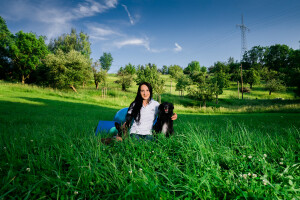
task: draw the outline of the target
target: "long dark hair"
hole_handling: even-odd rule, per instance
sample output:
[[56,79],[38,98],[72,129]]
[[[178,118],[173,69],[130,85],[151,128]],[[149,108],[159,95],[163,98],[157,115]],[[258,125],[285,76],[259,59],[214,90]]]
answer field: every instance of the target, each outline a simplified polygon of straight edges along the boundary
[[152,87],[150,83],[146,82],[142,82],[141,84],[140,82],[137,93],[135,100],[131,103],[130,107],[131,109],[133,105],[132,113],[131,114],[133,118],[134,118],[136,122],[139,122],[140,120],[140,111],[143,105],[143,99],[141,95],[141,87],[142,85],[146,85],[148,87],[150,94],[150,96],[148,100],[149,102],[152,98]]

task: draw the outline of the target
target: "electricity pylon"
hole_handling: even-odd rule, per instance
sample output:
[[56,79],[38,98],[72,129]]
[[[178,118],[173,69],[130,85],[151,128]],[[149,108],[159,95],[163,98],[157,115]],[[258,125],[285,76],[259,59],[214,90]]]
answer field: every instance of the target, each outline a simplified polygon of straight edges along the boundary
[[[243,14],[242,17],[242,23],[237,25],[237,27],[239,27],[241,31],[241,61],[242,59],[244,54],[247,50],[246,35],[246,31],[250,31],[250,29],[244,25],[243,18]],[[241,65],[241,86],[242,100],[243,98],[243,81],[242,66],[242,62]]]
[[246,33],[246,31],[250,31],[250,29],[244,25],[243,18],[243,14],[241,19],[242,21],[242,23],[240,24],[235,25],[240,28],[241,32],[241,58],[242,58],[245,52],[246,51],[247,51]]

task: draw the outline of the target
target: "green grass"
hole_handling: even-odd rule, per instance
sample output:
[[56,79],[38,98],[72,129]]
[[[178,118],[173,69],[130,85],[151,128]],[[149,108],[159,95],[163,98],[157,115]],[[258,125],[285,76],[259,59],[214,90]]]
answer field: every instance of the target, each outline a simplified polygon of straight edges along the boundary
[[[24,86],[0,82],[0,199],[136,199],[280,199],[297,199],[299,195],[299,137],[300,125],[299,102],[295,100],[277,101],[256,99],[244,101],[236,99],[222,99],[220,108],[206,108],[206,112],[195,107],[189,107],[190,99],[173,96],[162,98],[179,101],[175,105],[176,113],[178,110],[178,119],[174,122],[175,136],[168,139],[160,137],[154,142],[138,142],[130,139],[107,146],[102,144],[99,137],[94,137],[94,130],[99,120],[111,120],[119,109],[129,105],[135,95],[134,86],[128,94],[112,89],[111,96],[104,98],[96,91],[88,88],[79,90],[79,95],[66,91],[58,91],[47,88],[43,89],[33,86]],[[222,109],[226,110],[227,114],[222,114]],[[238,110],[241,106],[244,110]],[[195,111],[203,111],[202,114]],[[262,112],[258,111],[261,106]]]
[[[270,94],[269,96],[269,92],[265,89],[263,84],[259,84],[261,85],[254,85],[250,92],[251,93],[244,93],[244,98],[247,99],[275,99],[279,98],[284,99],[294,99],[295,97],[293,90],[295,90],[295,88],[287,88],[287,90],[283,92],[272,92],[271,96]],[[237,84],[235,83],[231,83],[230,87],[225,89],[221,97],[224,98],[238,99],[239,97],[242,98],[242,94],[240,93],[238,97],[238,93]],[[250,88],[249,84],[243,87],[245,87]]]

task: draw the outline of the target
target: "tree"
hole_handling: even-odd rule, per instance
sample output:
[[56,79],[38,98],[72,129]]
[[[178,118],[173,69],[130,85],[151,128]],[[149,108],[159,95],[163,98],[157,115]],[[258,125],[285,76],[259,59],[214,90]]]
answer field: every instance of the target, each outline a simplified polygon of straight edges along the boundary
[[260,70],[264,64],[264,59],[265,53],[267,49],[266,47],[257,46],[253,46],[252,49],[244,53],[242,61],[243,68],[247,70],[251,68],[255,68],[256,70]]
[[266,66],[270,69],[280,72],[286,72],[288,69],[288,60],[291,49],[286,45],[282,45],[276,44],[277,45],[273,45],[266,49],[264,60]]
[[11,43],[13,39],[13,35],[8,29],[5,21],[0,15],[0,79],[5,79],[7,74],[8,74],[11,72],[10,65],[10,58],[9,51],[10,43]]
[[91,45],[89,41],[89,37],[88,35],[81,32],[77,35],[76,29],[72,28],[70,34],[64,34],[55,39],[51,39],[49,44],[48,46],[49,50],[53,53],[56,53],[59,49],[66,53],[71,52],[69,51],[74,50],[80,52],[89,59],[90,59],[91,51],[90,45],[91,47]]
[[214,66],[209,67],[208,69],[209,73],[214,73],[222,71],[226,73],[228,73],[230,69],[229,65],[226,64],[226,63],[218,61],[219,62],[214,63]]
[[272,92],[280,91],[284,91],[286,89],[284,85],[281,80],[273,79],[270,80],[266,83],[265,88],[269,91],[269,95],[271,95]]
[[136,69],[135,66],[130,63],[128,63],[125,67],[124,69],[128,74],[133,75],[136,73]]
[[297,87],[295,91],[296,96],[300,96],[300,68],[294,68],[293,71],[293,75],[292,79],[293,77],[293,82],[292,84]]
[[44,37],[40,36],[37,38],[35,34],[31,33],[25,33],[21,31],[20,31],[15,35],[14,40],[11,44],[10,49],[10,57],[12,60],[14,70],[19,76],[22,83],[24,84],[26,79],[28,79],[30,75],[42,62],[42,61],[46,56],[48,54],[48,50],[44,40]]
[[108,53],[104,52],[102,56],[101,56],[99,60],[101,64],[102,69],[107,70],[105,71],[109,71],[110,68],[112,64],[113,60],[112,55],[111,57],[111,53]]
[[196,84],[202,81],[203,80],[203,76],[208,76],[207,73],[205,73],[196,71],[190,74],[189,75],[190,78],[193,83]]
[[263,76],[265,81],[268,81],[274,79],[279,79],[279,73],[277,71],[273,70],[269,70],[266,68],[267,70],[264,71],[264,75]]
[[183,70],[184,74],[192,74],[194,72],[200,72],[200,65],[198,61],[193,61],[189,63],[187,67]]
[[201,72],[206,73],[207,72],[207,68],[204,66],[203,65],[200,69]]
[[[55,54],[60,50],[66,54],[72,51],[76,51],[79,52],[89,60],[90,60],[90,64],[90,66],[92,61],[90,59],[91,51],[90,45],[91,47],[91,45],[89,41],[89,36],[81,31],[78,35],[76,29],[72,28],[70,34],[64,34],[54,39],[51,39],[49,44],[48,47],[51,52]],[[85,81],[92,77],[92,73],[89,71],[83,70],[88,73],[84,75],[86,78],[82,83],[84,88],[85,82]]]
[[152,83],[154,92],[156,93],[158,102],[161,103],[161,94],[165,92],[165,87],[164,89],[165,83],[165,81],[159,77],[158,78],[158,79],[153,80],[153,82]]
[[152,86],[153,88],[152,81],[158,79],[159,77],[159,73],[157,72],[157,68],[150,68],[149,65],[146,65],[146,67],[142,66],[138,66],[138,69],[136,73],[137,77],[136,76],[135,81],[138,85],[139,84],[143,82],[149,82]]
[[[203,102],[203,106],[206,107],[206,102],[213,99],[213,90],[214,88],[208,76],[206,76],[206,73],[201,73],[201,76],[198,77],[197,88],[188,87],[188,93],[190,97],[194,98]],[[200,105],[201,107],[201,103],[200,101]]]
[[300,49],[298,50],[292,50],[290,51],[289,60],[289,64],[290,68],[291,68],[295,69],[300,68]]
[[183,72],[183,69],[178,65],[172,65],[170,66],[169,66],[168,70],[168,74],[170,74],[171,78],[177,79],[182,76]]
[[183,75],[183,69],[178,65],[171,65],[170,67],[169,65],[168,71],[168,75],[169,73],[171,78],[170,85],[170,93],[172,93],[172,79],[177,79],[181,76]]
[[300,49],[298,50],[292,50],[290,51],[289,60],[289,69],[286,74],[287,74],[287,78],[286,82],[289,86],[293,86],[300,87],[300,78],[299,74],[300,70]]
[[77,92],[76,87],[79,83],[80,84],[86,80],[86,74],[91,73],[90,59],[88,59],[78,51],[72,50],[66,54],[62,50],[58,50],[55,54],[49,54],[46,58],[45,63],[49,70],[50,83],[52,87],[57,88],[61,88],[70,87],[75,92]]
[[162,74],[168,74],[168,68],[165,64],[162,68]]
[[94,65],[93,63],[92,69],[94,77],[94,81],[97,91],[99,88],[99,84],[103,84],[104,85],[106,84],[107,76],[107,72],[100,67],[100,63],[98,62],[94,62]]
[[183,74],[178,78],[176,86],[176,91],[180,91],[182,97],[184,95],[184,91],[186,91],[188,86],[192,83],[191,82],[189,78],[188,76],[187,78],[187,76]]
[[131,86],[133,77],[132,78],[132,74],[129,73],[129,72],[125,70],[126,66],[124,69],[121,67],[118,72],[117,74],[118,76],[118,80],[114,83],[120,84],[122,88],[122,91],[127,91],[127,89]]
[[292,86],[296,86],[297,88],[295,91],[297,96],[300,96],[300,50],[293,50],[290,52],[289,61],[289,69],[290,69],[287,74],[288,82],[287,80],[288,85]]
[[229,69],[229,74],[231,75],[230,80],[233,81],[237,82],[240,81],[240,68],[241,64],[237,61],[234,61],[234,58],[230,57],[228,60],[227,65],[228,63]]
[[213,94],[216,96],[216,104],[218,104],[218,96],[223,93],[223,89],[229,87],[230,83],[229,84],[229,79],[230,75],[225,73],[226,72],[220,71],[216,73],[215,73],[213,78],[211,80],[211,85]]
[[246,70],[246,73],[244,81],[250,85],[250,89],[252,89],[252,87],[255,83],[256,84],[260,83],[260,76],[258,71],[257,71],[253,68],[249,69],[251,70]]

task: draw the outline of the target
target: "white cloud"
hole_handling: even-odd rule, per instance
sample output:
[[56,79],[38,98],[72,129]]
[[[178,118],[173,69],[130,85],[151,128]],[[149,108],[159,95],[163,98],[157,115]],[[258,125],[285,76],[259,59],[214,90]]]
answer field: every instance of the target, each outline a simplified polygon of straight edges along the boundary
[[[5,17],[6,20],[15,21],[20,21],[24,22],[22,31],[33,31],[40,35],[45,35],[49,39],[56,37],[64,33],[69,33],[72,27],[76,27],[74,23],[84,18],[100,14],[116,7],[118,3],[118,0],[85,0],[71,7],[69,5],[71,4],[66,4],[57,0],[23,1],[25,0],[16,0],[12,1],[8,1],[0,7],[0,14]],[[182,50],[181,46],[175,42],[175,48],[162,48],[158,49],[150,48],[150,40],[145,36],[138,36],[128,35],[118,29],[119,27],[114,29],[109,25],[94,23],[83,23],[87,28],[87,32],[91,40],[97,44],[98,41],[103,41],[100,45],[110,48],[122,48],[128,46],[144,47],[148,52],[157,53],[167,51],[174,51],[178,52]],[[135,24],[139,17],[137,14],[133,18],[126,5],[122,4],[127,14],[131,24]]]
[[126,46],[140,46],[145,47],[146,50],[153,53],[159,53],[164,52],[169,50],[166,48],[158,49],[150,48],[150,42],[148,38],[146,36],[145,40],[144,38],[135,38],[127,39],[120,41],[114,42],[113,45],[114,46],[118,48],[122,48]]
[[117,4],[117,0],[107,0],[103,3],[102,4],[97,2],[93,0],[87,0],[83,3],[79,4],[77,8],[75,9],[74,10],[74,14],[78,17],[80,18],[83,17],[93,16],[98,13],[102,13],[109,9],[114,8],[115,8]]
[[[8,1],[2,4],[1,2],[0,11],[1,15],[7,20],[14,21],[24,21],[24,26],[23,31],[27,29],[47,36],[49,39],[70,31],[71,28],[74,27],[74,21],[79,20],[83,18],[93,16],[97,14],[102,13],[108,10],[116,7],[118,0],[103,0],[99,1],[91,0],[87,0],[72,7],[69,6],[57,0],[23,1],[25,0],[15,0],[13,1]],[[110,33],[104,30],[98,30],[97,34],[104,35]]]
[[118,0],[106,0],[106,5],[110,8],[115,8],[118,3]]
[[133,38],[134,39],[129,39],[117,42],[116,42],[113,44],[119,48],[121,48],[125,46],[143,46],[148,50],[150,51],[149,42],[147,39]]
[[97,24],[92,23],[94,24],[88,24],[87,27],[89,31],[89,35],[91,39],[96,40],[94,41],[104,40],[113,39],[111,38],[122,36],[122,34],[117,31],[111,29],[103,25]]
[[182,51],[182,47],[177,43],[175,43],[175,47],[176,46],[173,50],[176,52],[178,52]]
[[120,35],[120,34],[110,29],[107,29],[99,27],[90,27],[91,31],[93,31],[95,35],[104,36],[116,35]]
[[150,42],[148,38],[147,37],[145,38],[135,38],[125,39],[121,41],[114,42],[112,45],[118,48],[122,48],[126,46],[141,46],[145,47],[147,51],[154,53],[159,53],[169,51],[181,52],[182,48],[178,43],[175,43],[175,45],[176,47],[172,49],[170,48],[159,48],[161,49],[150,48]]
[[128,10],[127,6],[123,4],[122,5],[127,13],[131,24],[134,25],[134,21],[129,11]]

